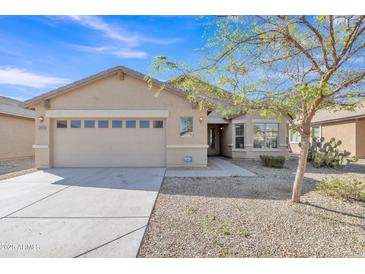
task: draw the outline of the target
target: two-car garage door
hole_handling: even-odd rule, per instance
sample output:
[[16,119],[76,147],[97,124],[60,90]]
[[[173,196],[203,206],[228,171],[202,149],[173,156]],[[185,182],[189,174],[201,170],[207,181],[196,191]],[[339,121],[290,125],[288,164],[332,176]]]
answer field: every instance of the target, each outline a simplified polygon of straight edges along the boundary
[[166,138],[165,131],[166,124],[164,119],[125,119],[121,118],[115,119],[52,119],[52,143],[51,148],[53,167],[138,167],[142,166],[147,167],[160,167],[166,165]]

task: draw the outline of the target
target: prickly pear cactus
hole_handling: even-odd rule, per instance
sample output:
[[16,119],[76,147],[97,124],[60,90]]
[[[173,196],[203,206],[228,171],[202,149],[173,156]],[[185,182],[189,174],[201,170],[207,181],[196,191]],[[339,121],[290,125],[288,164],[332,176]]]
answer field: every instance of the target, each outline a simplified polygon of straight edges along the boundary
[[316,167],[342,167],[357,161],[357,157],[350,157],[351,153],[345,150],[341,151],[338,147],[343,143],[340,140],[336,141],[335,138],[332,138],[326,143],[323,137],[321,138],[313,138],[313,139],[308,152],[308,162],[310,162]]

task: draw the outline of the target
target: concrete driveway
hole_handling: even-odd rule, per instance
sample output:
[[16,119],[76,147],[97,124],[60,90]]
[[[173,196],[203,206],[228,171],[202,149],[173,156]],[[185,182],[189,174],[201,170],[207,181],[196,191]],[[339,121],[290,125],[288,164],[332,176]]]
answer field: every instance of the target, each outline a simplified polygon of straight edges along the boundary
[[0,257],[135,257],[137,253],[165,172],[165,168],[58,168],[37,172],[0,181]]

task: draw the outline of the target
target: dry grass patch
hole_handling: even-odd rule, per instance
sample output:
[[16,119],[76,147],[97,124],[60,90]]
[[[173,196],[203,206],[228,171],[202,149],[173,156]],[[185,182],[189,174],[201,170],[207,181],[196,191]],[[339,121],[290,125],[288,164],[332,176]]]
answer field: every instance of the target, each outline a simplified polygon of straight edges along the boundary
[[322,193],[326,195],[347,200],[351,200],[365,202],[365,184],[359,180],[355,178],[349,178],[332,177],[323,179],[317,186],[317,189]]

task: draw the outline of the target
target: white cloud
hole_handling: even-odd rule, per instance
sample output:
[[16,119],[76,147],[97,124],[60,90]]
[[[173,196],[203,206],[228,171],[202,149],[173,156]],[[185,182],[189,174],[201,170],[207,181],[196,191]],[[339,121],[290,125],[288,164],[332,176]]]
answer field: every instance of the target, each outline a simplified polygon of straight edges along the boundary
[[112,55],[122,58],[144,58],[148,56],[147,52],[142,51],[125,48],[121,48],[105,46],[96,47],[80,45],[72,45],[71,47],[77,50],[81,51],[98,53]]
[[68,16],[72,21],[94,30],[102,32],[105,36],[113,40],[126,43],[131,47],[139,46],[142,42],[147,43],[163,45],[168,45],[177,43],[183,40],[180,38],[165,38],[167,39],[160,38],[150,37],[137,33],[128,31],[120,25],[116,25],[110,24],[106,22],[101,18],[97,16]]
[[131,45],[137,45],[139,40],[139,39],[138,35],[129,33],[123,29],[119,27],[114,26],[105,22],[100,18],[96,16],[69,16],[70,19],[88,28],[102,32],[105,36],[111,39],[127,43]]
[[40,74],[33,73],[26,70],[12,67],[0,67],[0,84],[5,84],[9,85],[22,86],[37,88],[54,86],[64,84],[70,81],[64,78],[52,77]]

